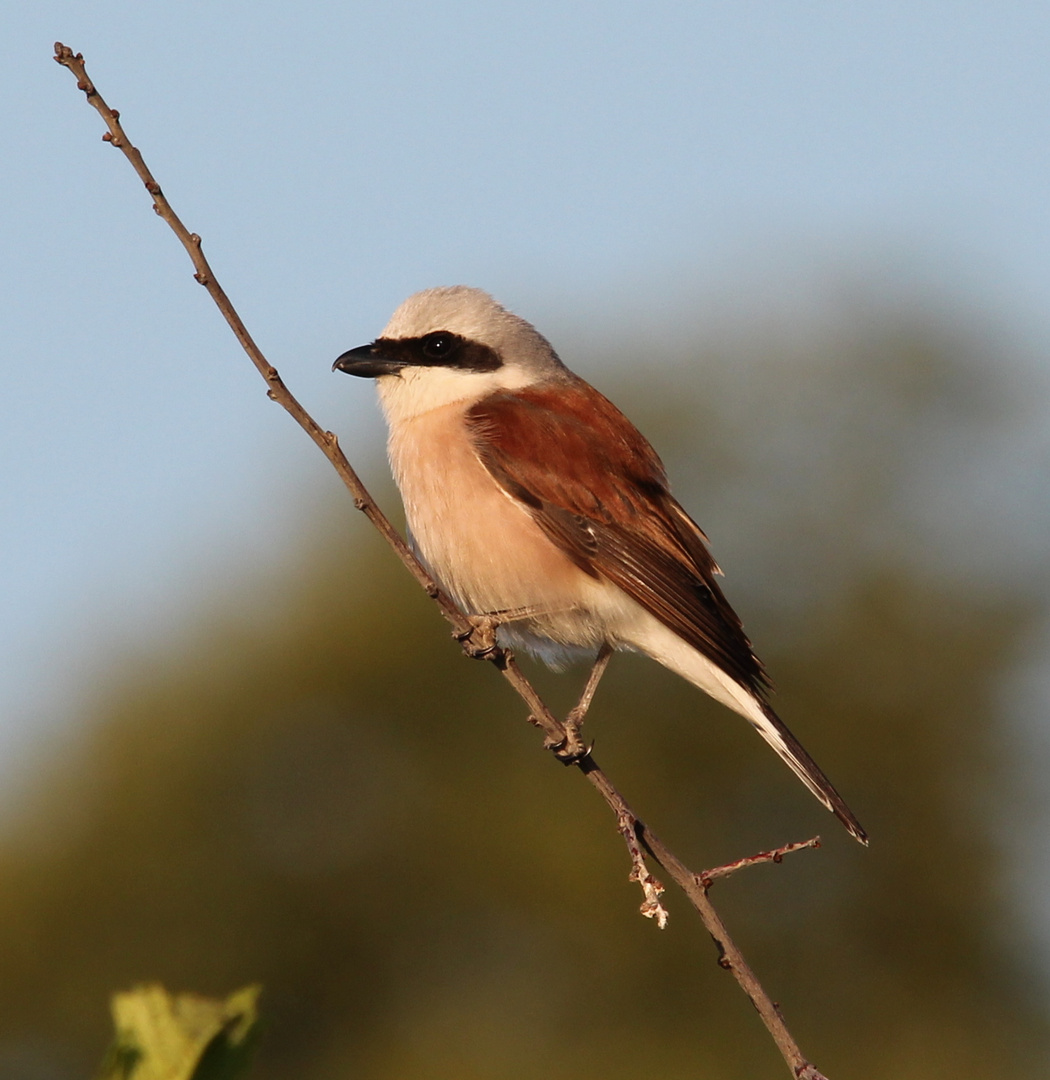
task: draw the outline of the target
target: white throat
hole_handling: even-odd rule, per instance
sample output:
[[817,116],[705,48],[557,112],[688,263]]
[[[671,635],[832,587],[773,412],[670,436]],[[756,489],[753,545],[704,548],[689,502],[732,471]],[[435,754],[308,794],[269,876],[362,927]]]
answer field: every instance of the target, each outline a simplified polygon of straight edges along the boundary
[[378,396],[390,429],[413,418],[450,404],[462,402],[465,409],[493,393],[502,390],[520,389],[535,382],[535,374],[507,364],[494,371],[481,372],[439,367],[407,367],[397,374],[382,376],[376,380]]

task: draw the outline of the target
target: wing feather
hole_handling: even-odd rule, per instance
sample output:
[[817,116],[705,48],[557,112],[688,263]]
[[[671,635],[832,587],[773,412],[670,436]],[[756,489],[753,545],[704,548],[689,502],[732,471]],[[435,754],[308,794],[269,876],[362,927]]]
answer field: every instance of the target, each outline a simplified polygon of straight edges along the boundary
[[719,570],[706,545],[706,537],[669,493],[664,469],[656,453],[617,408],[581,380],[574,379],[490,395],[469,410],[468,422],[478,457],[504,489],[527,505],[539,526],[585,572],[608,579],[758,698],[763,698],[769,683],[739,620],[714,579]]

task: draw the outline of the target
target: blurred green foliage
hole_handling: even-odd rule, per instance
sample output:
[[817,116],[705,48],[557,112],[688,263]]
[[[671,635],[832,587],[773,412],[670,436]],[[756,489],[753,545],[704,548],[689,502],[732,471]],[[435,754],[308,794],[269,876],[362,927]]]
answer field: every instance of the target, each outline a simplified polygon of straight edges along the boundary
[[[215,604],[183,639],[125,661],[53,758],[0,845],[0,1062],[10,1080],[87,1077],[106,1042],[105,1003],[113,989],[146,979],[214,995],[251,981],[266,986],[266,1032],[251,1076],[260,1080],[473,1080],[780,1077],[784,1066],[685,902],[670,892],[671,926],[662,934],[636,913],[640,897],[608,811],[582,779],[544,754],[518,700],[491,668],[462,659],[436,612],[344,501],[318,527],[319,539]],[[756,366],[691,355],[620,384],[578,365],[634,415],[667,459],[681,498],[713,536],[727,586],[778,686],[778,709],[851,803],[873,837],[870,851],[856,846],[739,719],[641,657],[616,657],[587,723],[603,766],[655,830],[695,869],[822,831],[825,847],[717,884],[712,896],[807,1053],[831,1078],[958,1080],[1045,1076],[1047,1018],[1021,965],[994,827],[1008,795],[995,694],[1035,613],[1028,597],[946,569],[906,524],[911,489],[943,434],[1009,422],[1010,403],[936,332],[903,324]],[[583,676],[536,674],[555,706],[567,707]]]
[[247,1069],[258,1026],[257,1002],[259,987],[248,987],[236,992],[225,1000],[211,999],[192,994],[173,995],[154,983],[114,995],[111,1004],[116,1036],[96,1080],[235,1080]]

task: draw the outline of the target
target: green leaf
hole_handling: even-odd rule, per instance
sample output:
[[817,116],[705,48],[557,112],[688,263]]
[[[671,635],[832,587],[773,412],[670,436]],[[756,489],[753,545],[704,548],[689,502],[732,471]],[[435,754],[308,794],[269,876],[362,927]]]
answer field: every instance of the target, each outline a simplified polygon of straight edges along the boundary
[[97,1080],[230,1080],[242,1074],[249,1062],[258,1028],[257,1001],[261,987],[250,986],[236,992],[224,1001],[191,994],[170,995],[162,986],[154,984],[115,994],[111,1005],[117,1037],[106,1055]]

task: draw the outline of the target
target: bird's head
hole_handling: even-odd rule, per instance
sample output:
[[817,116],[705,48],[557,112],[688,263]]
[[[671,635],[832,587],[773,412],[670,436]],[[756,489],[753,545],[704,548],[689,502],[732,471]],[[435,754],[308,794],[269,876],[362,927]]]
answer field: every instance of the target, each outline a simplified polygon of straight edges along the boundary
[[505,309],[484,291],[463,285],[430,289],[410,296],[395,312],[381,335],[369,344],[347,351],[336,360],[333,369],[357,376],[375,378],[384,409],[391,421],[410,417],[453,402],[473,403],[496,391],[516,389],[565,376],[567,372],[547,340],[529,323]]

